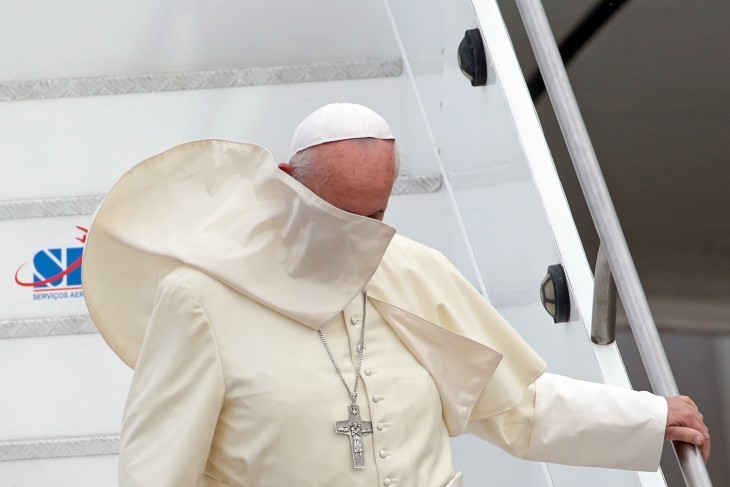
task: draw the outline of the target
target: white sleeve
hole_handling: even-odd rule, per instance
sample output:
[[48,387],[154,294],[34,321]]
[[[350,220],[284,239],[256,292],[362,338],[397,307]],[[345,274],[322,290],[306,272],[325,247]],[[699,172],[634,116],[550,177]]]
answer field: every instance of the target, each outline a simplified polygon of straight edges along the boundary
[[501,415],[488,419],[476,421],[470,424],[469,431],[517,456],[532,460],[573,465],[616,468],[628,470],[657,471],[664,440],[667,412],[666,399],[647,392],[639,392],[608,385],[582,381],[547,373],[541,376],[528,390],[522,403]]
[[123,420],[119,461],[119,487],[198,487],[205,467],[225,393],[222,370],[216,342],[204,312],[194,295],[184,282],[172,274],[161,282],[154,310],[150,319],[128,397]]
[[657,471],[664,440],[667,416],[667,403],[665,398],[646,392],[640,392],[613,386],[576,380],[553,374],[544,374],[536,383],[535,420],[528,455],[532,459],[575,465],[587,465],[645,471]]

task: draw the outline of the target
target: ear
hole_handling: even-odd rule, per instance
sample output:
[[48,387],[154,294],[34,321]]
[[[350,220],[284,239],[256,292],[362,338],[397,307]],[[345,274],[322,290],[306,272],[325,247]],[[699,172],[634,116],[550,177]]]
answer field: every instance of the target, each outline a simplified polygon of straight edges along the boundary
[[287,174],[291,176],[292,176],[293,172],[293,168],[290,163],[284,162],[278,164],[278,168]]

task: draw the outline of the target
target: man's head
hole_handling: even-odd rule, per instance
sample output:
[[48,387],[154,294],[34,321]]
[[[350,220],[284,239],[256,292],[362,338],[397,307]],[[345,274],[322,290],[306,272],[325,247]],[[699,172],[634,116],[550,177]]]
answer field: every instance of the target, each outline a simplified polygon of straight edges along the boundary
[[325,201],[343,210],[376,219],[382,220],[397,171],[393,135],[387,123],[373,111],[361,105],[338,103],[320,108],[301,123],[295,132],[292,143],[293,154],[289,162],[280,164],[280,168],[306,186]]

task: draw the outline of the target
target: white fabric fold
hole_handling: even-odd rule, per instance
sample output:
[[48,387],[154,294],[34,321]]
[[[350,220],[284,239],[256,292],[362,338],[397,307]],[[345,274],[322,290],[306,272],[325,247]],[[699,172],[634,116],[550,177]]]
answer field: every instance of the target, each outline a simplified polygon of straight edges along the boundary
[[444,419],[450,436],[456,436],[464,432],[473,408],[504,356],[486,346],[443,328],[377,299],[369,298],[372,304],[422,366],[429,372],[435,383],[441,398]]
[[[416,348],[424,349],[425,365],[437,382],[455,381],[452,390],[463,387],[466,393],[455,403],[460,405],[455,409],[449,408],[449,412],[460,411],[458,421],[451,421],[450,432],[462,432],[464,427],[465,397],[471,397],[475,389],[486,380],[486,385],[469,409],[471,419],[483,419],[500,414],[521,402],[527,388],[544,371],[545,363],[524,340],[454,267],[441,253],[396,234],[389,246],[377,271],[368,285],[369,295],[372,299],[393,305],[403,312],[416,316],[421,320],[406,319],[404,323],[399,323],[398,314],[383,309],[383,316],[395,330],[409,329],[412,340],[425,340],[421,346],[410,349],[416,355]],[[461,370],[459,376],[450,370],[453,363],[479,364],[485,348],[503,356],[495,370],[491,361],[483,366],[472,366],[470,371]],[[436,331],[439,327],[463,338],[450,340],[448,346],[435,346],[433,336],[445,335]],[[481,346],[473,346],[472,341]]]

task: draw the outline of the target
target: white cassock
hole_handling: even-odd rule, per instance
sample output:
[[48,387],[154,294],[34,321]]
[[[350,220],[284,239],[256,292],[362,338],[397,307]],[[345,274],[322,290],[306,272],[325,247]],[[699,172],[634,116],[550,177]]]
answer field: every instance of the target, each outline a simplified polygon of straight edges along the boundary
[[[448,438],[468,430],[520,457],[551,462],[642,470],[658,468],[666,420],[666,401],[658,396],[544,374],[544,363],[440,253],[397,235],[388,225],[334,208],[275,167],[269,153],[258,146],[219,141],[200,141],[179,146],[140,164],[124,176],[106,198],[92,227],[84,256],[84,287],[90,312],[107,342],[135,372],[125,412],[120,457],[120,486],[361,486],[434,487],[462,485],[460,475],[454,473]],[[347,419],[349,396],[317,333],[321,328],[350,388],[355,378],[364,285],[368,286],[368,298],[362,378],[358,400],[361,417],[372,422],[372,433],[361,436],[365,469],[354,469],[351,439],[335,432],[335,422]]]

